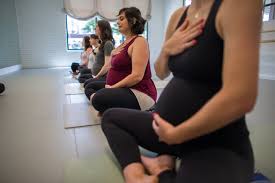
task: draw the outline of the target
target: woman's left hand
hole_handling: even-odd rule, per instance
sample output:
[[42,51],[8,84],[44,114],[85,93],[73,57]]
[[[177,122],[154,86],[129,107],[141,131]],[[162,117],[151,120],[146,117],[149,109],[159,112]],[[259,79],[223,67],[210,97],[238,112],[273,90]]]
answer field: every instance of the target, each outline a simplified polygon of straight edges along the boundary
[[154,119],[152,125],[154,130],[159,137],[159,141],[165,142],[166,143],[170,145],[174,144],[178,144],[179,142],[179,138],[178,140],[177,134],[176,127],[175,127],[165,120],[158,115],[159,114],[154,113],[153,116]]

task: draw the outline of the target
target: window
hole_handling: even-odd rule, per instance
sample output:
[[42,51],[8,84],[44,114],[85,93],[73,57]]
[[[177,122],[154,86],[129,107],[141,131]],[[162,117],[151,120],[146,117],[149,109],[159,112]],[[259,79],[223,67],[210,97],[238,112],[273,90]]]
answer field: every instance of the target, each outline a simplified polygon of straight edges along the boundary
[[191,0],[184,0],[184,6],[187,6],[191,4]]
[[[102,17],[98,16],[96,16],[91,19],[84,21],[75,19],[67,15],[66,15],[67,35],[67,50],[81,50],[82,48],[82,40],[84,36],[88,36],[95,33],[96,22],[102,19]],[[115,40],[115,45],[116,47],[121,44],[124,40],[124,38],[120,32],[118,31],[118,27],[116,21],[110,21],[110,24],[113,32],[113,36]],[[147,40],[148,34],[148,23],[146,23],[144,33],[141,35],[144,36]]]
[[[264,1],[263,16],[263,21],[265,21],[274,20],[275,18],[275,12],[274,14],[275,8],[275,0],[262,0]],[[192,0],[183,0],[184,5],[186,6],[190,5]]]
[[264,0],[263,16],[263,21],[275,20],[273,19],[275,19],[275,15],[274,10],[275,12],[275,0]]

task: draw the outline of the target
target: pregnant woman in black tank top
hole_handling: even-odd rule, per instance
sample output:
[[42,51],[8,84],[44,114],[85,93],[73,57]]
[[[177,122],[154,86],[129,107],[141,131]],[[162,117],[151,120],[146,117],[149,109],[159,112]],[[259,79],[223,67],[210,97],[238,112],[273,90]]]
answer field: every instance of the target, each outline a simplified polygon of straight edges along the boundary
[[[110,146],[121,166],[127,183],[146,182],[227,183],[248,183],[253,173],[254,165],[253,153],[245,120],[245,113],[251,111],[254,105],[257,94],[259,39],[261,24],[261,0],[252,1],[248,0],[239,1],[235,0],[193,0],[191,6],[187,8],[181,8],[172,15],[168,27],[165,42],[160,55],[155,65],[157,75],[162,79],[173,73],[173,77],[162,93],[156,104],[156,114],[127,109],[110,109],[103,114],[102,127]],[[156,158],[140,157],[139,146],[159,154]],[[174,157],[182,158],[181,165],[176,174],[174,170]],[[144,174],[146,168],[150,175]]]

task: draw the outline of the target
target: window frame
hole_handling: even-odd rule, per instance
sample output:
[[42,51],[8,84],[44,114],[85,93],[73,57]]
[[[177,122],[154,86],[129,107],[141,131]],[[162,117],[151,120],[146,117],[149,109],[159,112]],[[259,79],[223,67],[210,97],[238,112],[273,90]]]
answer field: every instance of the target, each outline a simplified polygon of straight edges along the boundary
[[[69,52],[79,52],[83,50],[84,49],[70,49],[69,46],[69,41],[70,37],[69,39],[68,24],[68,16],[70,15],[65,15],[66,17],[66,51]],[[148,39],[149,33],[148,35],[149,27],[149,23],[150,22],[146,21],[145,28],[146,33],[145,36],[147,37],[145,37],[148,41],[149,37]],[[95,18],[95,22],[97,22],[99,18],[104,19],[104,18],[99,15],[96,15],[87,20],[88,21],[94,18]],[[122,42],[126,40],[125,39],[123,35],[121,40]],[[114,21],[109,21],[110,23],[112,22],[116,22]],[[72,17],[70,17],[73,19],[76,19]],[[88,33],[91,34],[93,33]]]
[[[263,21],[266,21],[275,20],[275,0],[270,0],[269,4],[268,2],[267,4],[267,0],[264,0],[263,3],[263,12],[262,10],[263,17]],[[264,14],[265,16],[265,10],[266,8],[270,8],[269,9],[268,19],[265,19]]]

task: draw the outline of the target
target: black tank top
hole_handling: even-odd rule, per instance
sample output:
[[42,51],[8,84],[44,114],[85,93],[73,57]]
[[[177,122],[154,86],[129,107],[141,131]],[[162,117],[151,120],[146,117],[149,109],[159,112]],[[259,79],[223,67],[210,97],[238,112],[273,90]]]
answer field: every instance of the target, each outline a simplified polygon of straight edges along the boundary
[[[170,57],[168,63],[169,68],[174,76],[163,91],[159,99],[156,104],[156,110],[162,117],[176,126],[188,119],[198,111],[219,91],[222,85],[222,73],[224,41],[222,39],[218,34],[216,30],[215,21],[218,10],[223,0],[215,0],[208,15],[203,32],[200,36],[196,38],[198,42],[196,45],[175,56]],[[249,142],[248,137],[248,132],[244,117],[241,118],[227,126],[212,133],[187,142],[182,147],[182,149],[185,153],[199,150],[203,148],[214,147],[212,146],[219,147],[228,148],[238,153],[242,154],[243,150],[243,144]],[[179,27],[186,19],[188,7],[183,14],[178,24]]]
[[[200,82],[217,85],[221,86],[221,79],[222,75],[221,70],[222,70],[223,52],[223,41],[218,34],[215,27],[215,19],[221,0],[215,0],[210,11],[205,23],[205,27],[202,34],[195,39],[199,42],[189,49],[178,55],[170,57],[169,62],[169,68],[174,76],[187,80],[191,80],[196,82]],[[188,6],[180,20],[177,27],[179,27],[184,21],[186,19],[187,13],[189,7]]]

